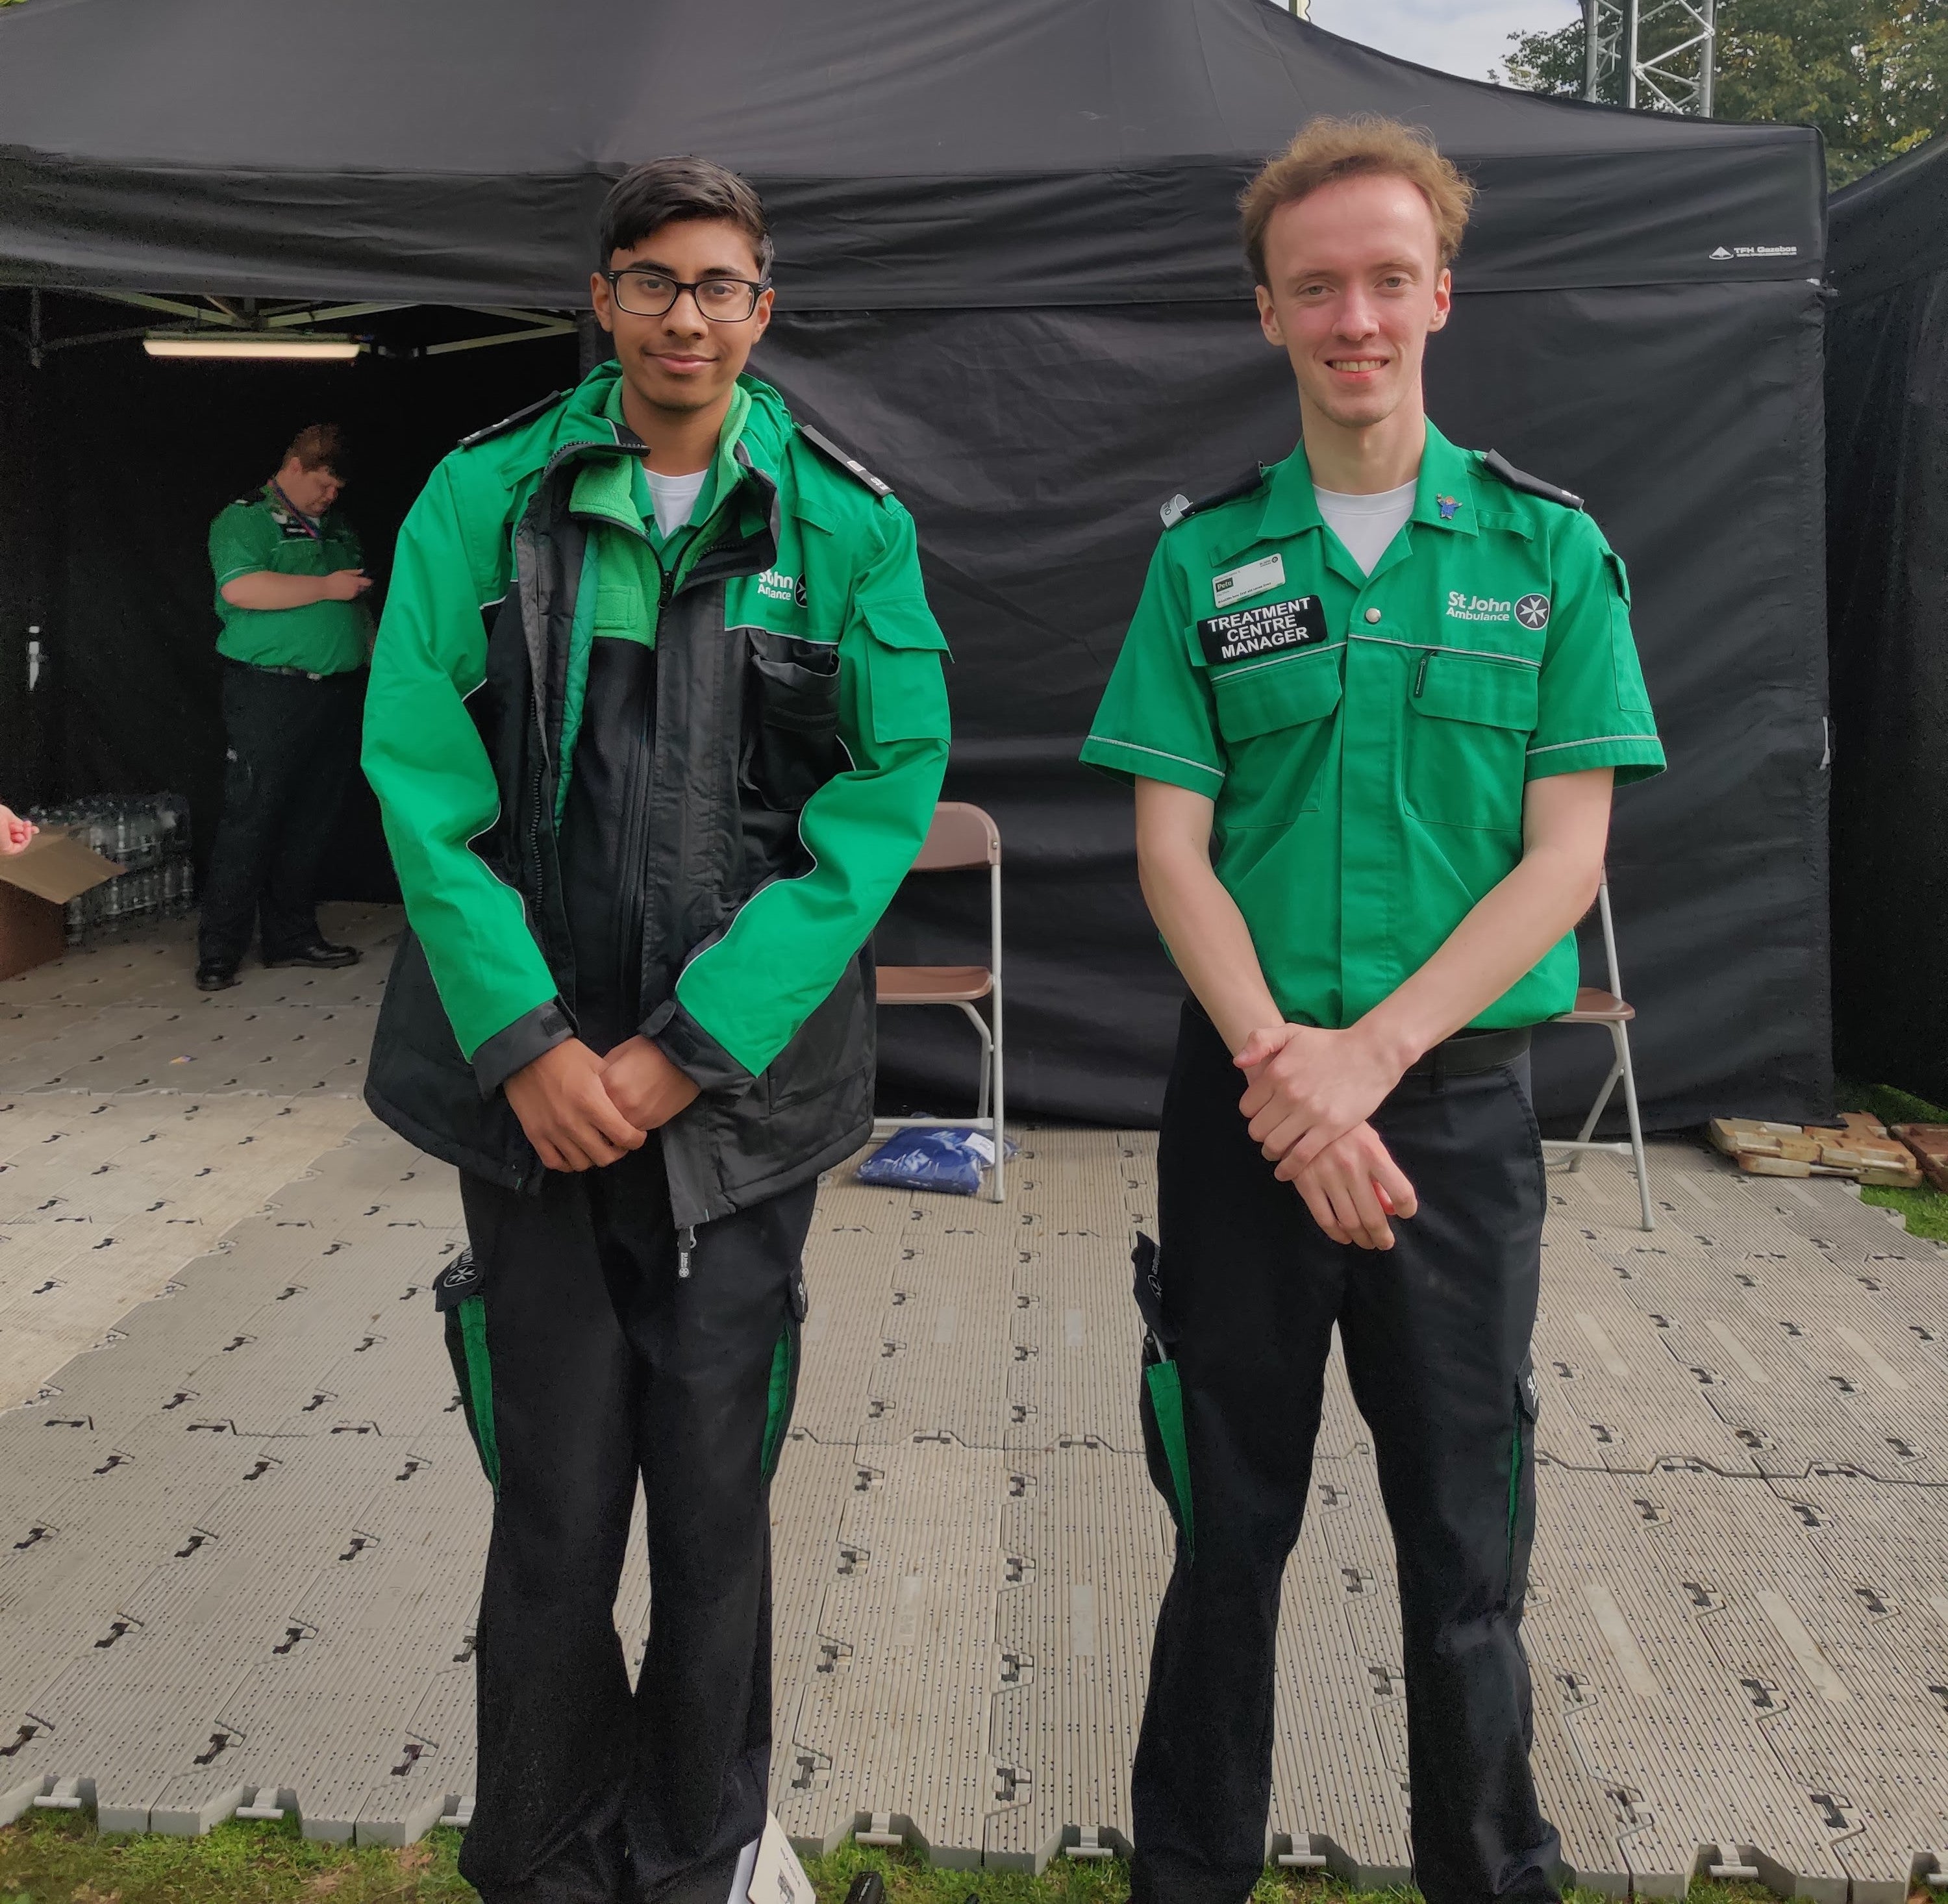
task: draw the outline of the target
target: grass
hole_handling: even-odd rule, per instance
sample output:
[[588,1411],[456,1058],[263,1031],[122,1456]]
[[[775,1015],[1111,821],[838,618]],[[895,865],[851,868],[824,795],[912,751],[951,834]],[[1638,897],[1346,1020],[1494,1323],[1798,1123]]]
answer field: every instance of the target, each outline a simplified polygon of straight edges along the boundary
[[[1836,1103],[1839,1110],[1863,1112],[1890,1125],[1897,1123],[1948,1123],[1948,1112],[1895,1087],[1883,1085],[1863,1085],[1842,1080],[1836,1087]],[[1904,1217],[1910,1235],[1948,1244],[1948,1196],[1925,1184],[1919,1189],[1863,1186],[1863,1200],[1875,1206],[1897,1211]]]
[[458,1834],[440,1831],[402,1850],[333,1845],[304,1840],[295,1825],[230,1821],[202,1837],[100,1834],[83,1813],[31,1811],[20,1822],[0,1832],[0,1904],[470,1904],[477,1896],[454,1869]]
[[[229,1821],[201,1838],[98,1833],[82,1813],[36,1812],[0,1833],[0,1904],[470,1904],[476,1895],[456,1871],[458,1834],[442,1830],[402,1850],[318,1844],[302,1838],[296,1825]],[[862,1848],[849,1842],[830,1856],[807,1864],[821,1904],[840,1904],[854,1877],[867,1869],[881,1873],[889,1904],[1122,1904],[1128,1894],[1128,1873],[1118,1862],[1056,1859],[1039,1878],[1024,1873],[938,1869],[908,1854]],[[1358,1892],[1335,1880],[1268,1871],[1252,1893],[1253,1904],[1416,1904],[1413,1891]],[[1771,1904],[1771,1894],[1755,1887],[1701,1882],[1692,1886],[1687,1904]],[[1569,1904],[1604,1904],[1594,1892],[1571,1890]]]

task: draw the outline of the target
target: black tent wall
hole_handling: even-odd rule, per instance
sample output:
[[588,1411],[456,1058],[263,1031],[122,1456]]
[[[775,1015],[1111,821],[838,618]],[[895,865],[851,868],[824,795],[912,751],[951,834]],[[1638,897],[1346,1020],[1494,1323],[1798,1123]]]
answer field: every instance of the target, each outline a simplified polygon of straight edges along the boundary
[[[1465,297],[1431,353],[1430,407],[1452,434],[1574,484],[1634,570],[1636,615],[1673,771],[1618,799],[1611,867],[1624,969],[1652,1115],[1670,1127],[1737,1105],[1825,1109],[1822,732],[1818,640],[1798,633],[1822,585],[1818,508],[1819,299],[1807,284]],[[868,444],[921,524],[932,595],[959,650],[951,791],[994,812],[1010,851],[1011,1019],[1016,1087],[1041,1109],[1097,1118],[1153,1112],[1174,1023],[1174,985],[1134,889],[1128,796],[1073,763],[1153,541],[1159,497],[1211,489],[1289,448],[1298,421],[1289,370],[1261,341],[1249,305],[788,318],[766,342],[767,368],[809,414]],[[1540,1042],[1537,1066],[1544,1109],[1559,1116],[1587,1105],[1609,1052],[1600,1036],[1558,1031]],[[996,402],[993,392],[1025,363],[1043,366],[1032,407]],[[1626,417],[1616,392],[1639,392]]]
[[29,686],[29,629],[49,624],[57,584],[53,544],[58,532],[56,500],[60,488],[46,464],[46,451],[52,440],[50,389],[20,349],[0,336],[0,801],[20,808],[45,798],[56,785],[60,774],[56,684],[51,671],[42,670],[40,685]]
[[[526,9],[467,0],[452,113],[393,110],[455,0],[355,0],[327,47],[284,0],[185,0],[167,43],[206,42],[213,66],[156,111],[140,52],[160,29],[138,0],[73,0],[1,16],[0,278],[157,289],[572,304],[582,295],[585,236],[606,178],[649,150],[703,148],[753,173],[774,210],[782,308],[757,367],[896,486],[919,520],[930,588],[955,648],[956,746],[948,790],[994,811],[1006,839],[1012,1102],[1022,1112],[1144,1122],[1156,1111],[1176,988],[1134,890],[1128,797],[1074,760],[1137,588],[1163,497],[1218,485],[1290,448],[1297,423],[1289,373],[1257,336],[1230,205],[1252,163],[1314,109],[1375,108],[1430,126],[1483,185],[1456,319],[1430,358],[1433,411],[1448,431],[1583,492],[1633,570],[1639,634],[1673,771],[1620,800],[1611,870],[1647,1115],[1667,1127],[1724,1110],[1816,1115],[1829,1106],[1822,641],[1819,160],[1812,135],[1574,108],[1425,72],[1335,40],[1259,0],[1006,0],[972,17],[896,0],[795,9],[749,0],[689,14],[566,0],[543,32]],[[971,1041],[945,1014],[889,1014],[884,1071],[895,1100],[951,1108]],[[951,933],[979,941],[979,895],[948,879],[912,883],[881,948],[896,959]],[[1556,1032],[1537,1059],[1544,1112],[1573,1115],[1602,1074],[1607,1040]],[[126,51],[91,70],[87,99],[51,111],[17,76],[62,54],[62,36]],[[331,112],[285,97],[272,134],[254,80],[302,37],[301,81]],[[408,383],[387,387],[399,469],[434,453]],[[207,643],[207,609],[187,585],[163,640]],[[98,520],[68,546],[71,580],[113,539]],[[88,510],[86,454],[70,457],[64,513]],[[743,73],[734,113],[696,76]],[[505,407],[486,390],[453,431]],[[594,33],[613,37],[616,57],[585,56]]]
[[1829,441],[1832,689],[1836,730],[1833,820],[1835,1034],[1842,1068],[1948,1103],[1948,985],[1943,982],[1948,938],[1948,141],[1939,140],[1836,195],[1831,209],[1830,277],[1839,297],[1829,323],[1827,377]]

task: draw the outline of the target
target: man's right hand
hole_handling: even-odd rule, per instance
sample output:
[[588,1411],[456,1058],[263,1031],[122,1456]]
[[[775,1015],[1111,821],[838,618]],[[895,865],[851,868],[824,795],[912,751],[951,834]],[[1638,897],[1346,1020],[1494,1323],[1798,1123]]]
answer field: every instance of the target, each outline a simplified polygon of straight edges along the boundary
[[332,572],[323,578],[324,599],[349,601],[357,600],[373,586],[372,578],[358,569],[348,569]]
[[1299,1171],[1292,1181],[1316,1221],[1330,1240],[1367,1249],[1391,1250],[1396,1242],[1388,1218],[1410,1218],[1418,1212],[1416,1192],[1369,1123],[1361,1123],[1335,1140]]
[[510,1076],[504,1087],[507,1100],[546,1168],[575,1173],[611,1164],[644,1145],[647,1133],[629,1123],[613,1102],[603,1081],[603,1060],[579,1040],[571,1039],[547,1051]]

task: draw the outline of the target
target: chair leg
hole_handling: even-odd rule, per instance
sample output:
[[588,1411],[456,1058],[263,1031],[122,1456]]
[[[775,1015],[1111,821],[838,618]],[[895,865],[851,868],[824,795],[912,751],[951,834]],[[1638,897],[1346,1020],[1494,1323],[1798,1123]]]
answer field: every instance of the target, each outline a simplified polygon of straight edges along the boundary
[[[1620,1065],[1614,1063],[1575,1140],[1580,1144],[1589,1143],[1623,1073]],[[1572,1150],[1565,1170],[1571,1174],[1577,1171],[1584,1152]],[[1611,1028],[1614,1046],[1616,1027]]]
[[[1004,1164],[1002,1112],[1002,1059],[997,985],[993,1028],[972,1003],[961,1003],[958,1007],[975,1028],[982,1040],[982,1050],[979,1107],[974,1127],[989,1128],[995,1143],[996,1161],[993,1169],[991,1196],[997,1202],[1004,1200],[1003,1180]],[[994,1109],[990,1117],[990,1102]]]
[[1655,1223],[1648,1183],[1647,1161],[1642,1139],[1639,1108],[1636,1090],[1627,1028],[1620,1024],[1612,1027],[1617,1054],[1617,1068],[1623,1081],[1633,1157],[1636,1172],[1642,1229],[1647,1233],[1655,1231]]
[[994,1088],[992,1128],[996,1153],[992,1180],[991,1194],[995,1202],[1005,1202],[1006,1136],[1005,1132],[1003,1016],[1000,976],[997,972],[993,995],[993,1037],[991,1062]]

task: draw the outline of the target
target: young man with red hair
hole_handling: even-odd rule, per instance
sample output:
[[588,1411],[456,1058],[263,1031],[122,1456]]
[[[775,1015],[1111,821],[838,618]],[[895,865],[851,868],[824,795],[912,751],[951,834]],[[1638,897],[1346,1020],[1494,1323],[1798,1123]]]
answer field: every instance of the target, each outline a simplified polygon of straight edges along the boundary
[[1332,1332],[1337,1324],[1396,1540],[1403,1620],[1416,1879],[1431,1904],[1556,1897],[1560,1845],[1538,1810],[1530,1769],[1531,1686],[1518,1633],[1534,1518],[1532,1333],[1546,1196],[1526,1066],[1529,1028],[1572,1004],[1579,971],[1573,929],[1598,892],[1614,784],[1655,774],[1663,763],[1630,631],[1624,570],[1574,496],[1444,438],[1424,414],[1421,370],[1428,338],[1446,324],[1470,188],[1425,137],[1390,121],[1316,121],[1262,171],[1242,202],[1263,334],[1292,365],[1304,441],[1286,460],[1201,503],[1173,499],[1146,586],[1083,758],[1135,783],[1139,870],[1152,916],[1190,989],[1161,1128],[1159,1249],[1138,1245],[1149,1335],[1143,1412],[1152,1471],[1178,1521],[1177,1561],[1160,1616],[1133,1788],[1137,1904],[1242,1904],[1261,1869],[1270,1774],[1275,1643],[1283,1568],[1301,1524]]

